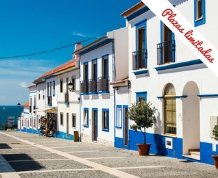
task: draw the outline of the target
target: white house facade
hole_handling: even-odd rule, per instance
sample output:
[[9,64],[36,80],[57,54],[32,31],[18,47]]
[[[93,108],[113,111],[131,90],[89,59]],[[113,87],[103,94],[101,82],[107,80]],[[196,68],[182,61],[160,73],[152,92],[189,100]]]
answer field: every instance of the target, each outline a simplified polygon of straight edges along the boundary
[[[218,153],[218,142],[213,139],[211,133],[214,126],[217,122],[218,114],[217,106],[218,100],[218,91],[217,93],[218,82],[217,78],[173,33],[170,29],[166,26],[145,6],[143,2],[140,2],[129,9],[122,14],[125,18],[129,33],[128,35],[129,41],[129,80],[131,81],[130,102],[134,103],[138,101],[150,101],[157,109],[157,123],[154,128],[147,129],[147,142],[151,144],[150,153],[157,154],[178,158],[188,159],[205,163],[213,164],[212,154]],[[199,0],[188,1],[186,0],[171,0],[170,2],[216,47],[218,47],[218,36],[216,30],[218,25],[211,20],[217,13],[218,2],[213,1]],[[143,136],[130,129],[129,132],[129,149],[137,150],[136,144],[142,142]],[[188,40],[195,40],[193,37]],[[196,155],[191,154],[195,151]]]
[[[95,142],[107,145],[114,146],[115,120],[115,115],[114,110],[115,106],[114,89],[110,83],[128,77],[128,73],[121,70],[116,74],[116,66],[121,67],[123,64],[123,69],[128,70],[127,55],[122,56],[121,50],[127,48],[128,41],[127,38],[127,28],[124,28],[108,32],[107,36],[103,37],[96,41],[76,51],[75,53],[80,55],[80,89],[81,95],[80,99],[81,107],[81,120],[82,126],[81,133],[82,133],[81,137],[82,141],[89,142]],[[116,56],[116,50],[120,51],[119,55]]]

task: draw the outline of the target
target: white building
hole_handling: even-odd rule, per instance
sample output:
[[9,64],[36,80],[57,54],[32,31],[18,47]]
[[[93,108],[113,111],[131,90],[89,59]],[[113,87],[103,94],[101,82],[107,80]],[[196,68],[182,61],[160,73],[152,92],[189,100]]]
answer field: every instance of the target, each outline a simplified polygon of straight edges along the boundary
[[[124,79],[128,77],[128,66],[127,53],[126,53],[128,41],[127,34],[127,28],[120,28],[122,29],[115,30],[108,33],[107,36],[103,37],[96,41],[76,51],[75,53],[80,55],[80,88],[81,96],[80,100],[81,104],[81,114],[82,130],[81,128],[82,136],[82,141],[90,142],[95,141],[95,142],[113,146],[114,144],[115,135],[114,134],[117,128],[115,128],[115,115],[114,111],[115,107],[114,88],[110,83]],[[127,105],[129,103],[124,101],[120,101],[123,106],[123,102]],[[122,68],[124,70],[117,70]]]
[[[215,123],[217,123],[218,113],[217,107],[218,99],[218,91],[217,93],[218,82],[217,78],[170,30],[141,2],[129,9],[122,14],[125,18],[129,33],[129,80],[131,81],[130,102],[132,103],[143,100],[151,102],[158,110],[157,116],[158,122],[156,126],[147,130],[147,142],[152,143],[150,152],[154,154],[166,155],[172,157],[188,159],[205,163],[214,164],[211,155],[218,152],[217,142],[211,136],[211,131]],[[216,30],[218,26],[213,20],[217,13],[218,1],[195,0],[191,1],[183,0],[170,0],[175,7],[218,49],[218,36]],[[133,130],[129,130],[129,149],[137,149],[136,144],[140,142],[143,138]],[[193,149],[197,152],[195,156],[192,153]]]
[[27,132],[27,128],[28,124],[27,121],[28,121],[30,117],[29,108],[29,102],[28,102],[24,104],[23,105],[23,112],[22,112],[20,117],[18,121],[18,131]]

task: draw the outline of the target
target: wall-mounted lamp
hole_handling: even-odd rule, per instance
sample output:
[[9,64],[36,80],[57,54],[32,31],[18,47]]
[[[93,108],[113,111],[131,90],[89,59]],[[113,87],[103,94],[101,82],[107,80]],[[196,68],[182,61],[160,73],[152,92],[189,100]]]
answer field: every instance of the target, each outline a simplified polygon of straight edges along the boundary
[[71,93],[74,89],[74,85],[70,80],[70,83],[68,83],[68,88]]

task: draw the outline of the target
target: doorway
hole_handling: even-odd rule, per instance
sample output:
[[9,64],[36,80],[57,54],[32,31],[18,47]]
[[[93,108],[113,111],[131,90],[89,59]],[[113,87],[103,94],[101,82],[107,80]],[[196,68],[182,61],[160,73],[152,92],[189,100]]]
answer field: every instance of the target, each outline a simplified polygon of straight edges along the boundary
[[123,122],[124,126],[124,131],[123,129],[124,135],[123,133],[124,137],[124,146],[128,146],[128,106],[124,106],[123,111],[123,117],[124,121],[123,119],[124,123]]
[[196,83],[192,81],[189,81],[185,86],[183,90],[183,95],[187,95],[187,98],[184,98],[182,103],[183,109],[182,117],[183,121],[183,155],[185,155],[189,154],[190,150],[199,150],[200,148],[200,104],[199,99],[197,95],[199,94],[199,89]]
[[97,109],[93,109],[92,112],[92,141],[97,141],[97,116],[98,112],[97,114]]
[[68,139],[69,133],[69,113],[66,113],[66,136]]

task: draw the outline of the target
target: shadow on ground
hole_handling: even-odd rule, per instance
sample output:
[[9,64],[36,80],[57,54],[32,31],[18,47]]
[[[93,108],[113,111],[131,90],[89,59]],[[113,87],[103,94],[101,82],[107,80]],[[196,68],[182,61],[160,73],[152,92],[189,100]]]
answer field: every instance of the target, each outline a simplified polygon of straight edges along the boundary
[[25,171],[42,170],[40,169],[46,168],[37,162],[33,160],[35,159],[26,154],[3,154],[2,156],[7,160],[10,165],[16,172]]

